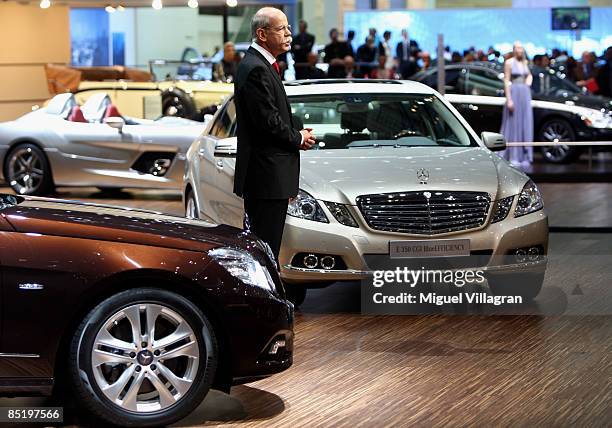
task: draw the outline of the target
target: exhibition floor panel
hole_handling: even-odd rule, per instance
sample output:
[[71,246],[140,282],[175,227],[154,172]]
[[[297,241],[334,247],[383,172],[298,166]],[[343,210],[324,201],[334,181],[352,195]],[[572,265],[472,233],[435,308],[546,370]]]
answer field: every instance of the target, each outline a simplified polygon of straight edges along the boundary
[[[296,313],[294,366],[271,378],[233,388],[230,395],[212,391],[195,412],[175,426],[296,427],[476,426],[608,426],[612,416],[612,293],[611,234],[601,227],[612,227],[611,183],[540,185],[552,226],[559,230],[550,234],[550,262],[542,292],[533,302],[511,307],[497,307],[462,304],[440,306],[434,315],[369,316],[360,314],[361,286],[360,282],[338,283],[323,289],[310,290],[304,303]],[[116,195],[96,193],[95,189],[60,191],[59,197],[149,209],[182,215],[180,195],[155,191],[128,192]],[[41,398],[1,398],[0,406],[27,406],[48,404]],[[71,417],[65,426],[92,426],[88,420]]]

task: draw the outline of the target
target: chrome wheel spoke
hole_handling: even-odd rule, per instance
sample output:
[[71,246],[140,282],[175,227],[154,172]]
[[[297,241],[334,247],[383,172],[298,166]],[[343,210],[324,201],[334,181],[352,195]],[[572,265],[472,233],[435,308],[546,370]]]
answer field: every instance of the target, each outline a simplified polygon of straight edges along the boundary
[[133,366],[128,367],[113,384],[108,385],[104,388],[102,388],[103,392],[114,402],[117,402],[119,396],[126,386],[135,371],[135,365],[131,365]]
[[123,311],[131,326],[132,332],[132,341],[138,345],[142,340],[142,331],[140,315],[140,305],[134,305],[127,308]]
[[176,375],[169,369],[162,364],[164,363],[158,363],[158,370],[170,383],[180,394],[181,396],[184,395],[191,385],[192,384],[192,380],[181,378]]
[[148,378],[159,394],[160,406],[164,408],[174,404],[176,400],[174,396],[167,387],[161,380],[155,372],[150,372]]
[[16,182],[21,180],[28,175],[27,172],[23,171],[20,172],[14,175],[11,181],[15,181]]
[[95,368],[103,364],[122,364],[120,363],[129,364],[134,363],[134,360],[130,357],[126,355],[119,354],[105,351],[97,349],[95,349],[92,354],[92,363]]
[[133,411],[137,411],[137,397],[143,381],[145,378],[145,371],[139,371],[133,380],[128,389],[123,399],[123,407]]
[[192,358],[199,358],[199,351],[197,343],[195,341],[191,341],[172,350],[162,354],[164,360],[168,360],[174,358],[182,356],[186,356]]
[[186,322],[182,321],[177,327],[175,331],[167,336],[153,342],[153,349],[156,350],[167,347],[180,341],[190,337],[192,333],[192,330]]
[[109,333],[107,329],[102,329],[98,334],[96,343],[94,345],[97,350],[101,346],[103,346],[117,350],[123,351],[125,353],[133,352],[137,349],[135,343],[130,343],[116,338]]
[[162,306],[149,304],[145,306],[146,320],[146,332],[149,340],[153,341],[155,336],[155,323],[158,317],[162,311]]

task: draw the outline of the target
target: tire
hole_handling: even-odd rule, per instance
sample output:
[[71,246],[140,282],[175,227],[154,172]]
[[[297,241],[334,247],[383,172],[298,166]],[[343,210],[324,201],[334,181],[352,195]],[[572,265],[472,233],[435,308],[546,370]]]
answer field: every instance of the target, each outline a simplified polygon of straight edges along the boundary
[[36,145],[29,143],[19,144],[12,148],[5,158],[4,167],[4,174],[6,181],[16,194],[26,195],[43,196],[52,193],[54,189],[51,168],[45,153]]
[[105,193],[121,193],[123,189],[120,187],[102,187],[98,186],[97,188],[100,192]]
[[188,119],[195,119],[197,111],[194,104],[190,96],[180,89],[175,89],[164,92],[162,95],[162,112],[163,116],[171,116],[180,117]]
[[307,288],[303,286],[298,285],[286,284],[285,287],[286,296],[289,301],[293,303],[296,308],[302,305],[306,297],[307,293]]
[[[115,425],[140,427],[163,426],[173,423],[187,416],[200,404],[210,389],[216,370],[218,358],[217,344],[213,328],[204,314],[192,302],[177,294],[156,288],[142,288],[121,292],[106,299],[89,313],[78,328],[71,343],[69,358],[70,379],[79,406],[83,407],[95,416]],[[133,340],[132,327],[140,325],[147,333],[139,331],[137,340]],[[150,327],[146,319],[153,315],[155,320]],[[169,352],[178,354],[169,358]],[[152,330],[154,339],[149,339]]]
[[185,215],[187,218],[198,219],[199,215],[197,205],[193,191],[189,190],[186,197]]
[[[554,118],[546,121],[540,128],[538,135],[538,141],[549,142],[557,141],[559,142],[568,141],[575,141],[575,133],[571,125],[563,119]],[[540,148],[544,158],[547,162],[559,164],[568,163],[577,159],[580,155],[580,150],[576,148],[561,144],[557,143],[552,146],[545,146]]]
[[529,301],[535,298],[540,292],[542,288],[544,280],[544,273],[533,273],[527,274],[524,273],[520,274],[492,275],[488,276],[488,283],[491,290],[494,295],[505,296],[520,296]]

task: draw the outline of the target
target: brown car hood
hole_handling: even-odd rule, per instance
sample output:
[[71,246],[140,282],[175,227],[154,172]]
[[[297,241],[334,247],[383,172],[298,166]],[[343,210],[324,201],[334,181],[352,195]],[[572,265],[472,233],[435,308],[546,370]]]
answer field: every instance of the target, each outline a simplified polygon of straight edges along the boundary
[[97,204],[85,204],[73,201],[42,198],[27,197],[20,203],[2,210],[2,214],[18,232],[60,236],[120,242],[196,251],[204,251],[220,246],[246,247],[254,239],[253,235],[228,225],[216,225],[202,221],[166,215],[149,211],[123,208]]

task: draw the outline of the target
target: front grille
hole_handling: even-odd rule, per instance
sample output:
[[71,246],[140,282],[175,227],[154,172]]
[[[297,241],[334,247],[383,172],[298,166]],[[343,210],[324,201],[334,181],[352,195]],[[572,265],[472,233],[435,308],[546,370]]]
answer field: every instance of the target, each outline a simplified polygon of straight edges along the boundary
[[357,198],[356,202],[366,222],[372,229],[393,232],[431,235],[471,229],[481,227],[486,219],[490,204],[490,196],[483,192],[470,192],[420,191],[380,194],[362,195]]

